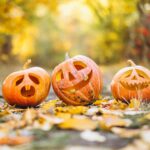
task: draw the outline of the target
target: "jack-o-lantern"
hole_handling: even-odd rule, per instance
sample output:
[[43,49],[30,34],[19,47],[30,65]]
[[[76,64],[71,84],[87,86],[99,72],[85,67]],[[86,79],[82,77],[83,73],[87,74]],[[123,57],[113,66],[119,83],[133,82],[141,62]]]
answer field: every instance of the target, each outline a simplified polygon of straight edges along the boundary
[[139,100],[146,101],[150,101],[150,70],[149,70],[144,67],[135,65],[133,61],[129,60],[128,62],[129,62],[131,66],[129,67],[124,68],[119,71],[114,77],[111,83],[111,89],[113,96],[117,99],[119,99],[125,101],[129,101],[133,98],[135,98]]
[[66,103],[68,104],[75,105],[85,105],[90,103],[96,99],[97,99],[102,89],[102,76],[100,71],[98,67],[94,61],[89,58],[85,56],[80,55],[72,58],[69,58],[57,66],[54,70],[52,76],[52,82],[53,88],[58,97]]
[[[31,68],[22,70],[15,72],[11,74],[7,77],[6,78],[3,83],[2,88],[3,95],[6,101],[11,105],[21,106],[22,107],[35,106],[41,103],[47,96],[49,92],[50,86],[50,77],[48,73],[43,69],[39,67],[33,67]],[[27,65],[26,63],[25,67]],[[30,63],[29,61],[28,63]]]

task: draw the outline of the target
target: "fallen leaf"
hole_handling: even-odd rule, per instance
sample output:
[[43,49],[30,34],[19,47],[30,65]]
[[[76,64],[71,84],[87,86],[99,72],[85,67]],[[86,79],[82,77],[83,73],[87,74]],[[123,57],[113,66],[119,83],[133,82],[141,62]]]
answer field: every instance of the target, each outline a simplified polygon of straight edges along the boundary
[[140,129],[128,129],[116,127],[113,127],[111,130],[112,132],[120,136],[120,137],[127,138],[131,138],[139,136],[140,132]]
[[7,109],[5,110],[0,111],[0,118],[10,114],[10,111]]
[[32,108],[29,109],[29,107],[23,114],[22,119],[25,123],[26,121],[26,124],[31,125],[36,118],[37,116],[38,115],[36,110]]
[[131,123],[131,121],[129,120],[120,118],[119,116],[111,115],[104,114],[104,115],[99,118],[99,122],[100,128],[105,130],[109,130],[113,127],[126,127],[130,125]]
[[90,108],[89,108],[85,114],[86,115],[91,116],[96,115],[99,111],[99,114],[101,114],[100,109],[97,107],[92,107]]
[[68,129],[83,130],[93,130],[97,128],[98,123],[95,121],[93,121],[87,118],[71,118],[58,125],[61,129]]
[[108,104],[108,100],[104,99],[99,99],[97,100],[92,104],[98,106],[105,104]]
[[53,100],[51,100],[42,104],[40,107],[40,109],[45,110],[43,111],[47,111],[54,108],[56,105],[58,101],[59,103],[59,100],[57,99]]
[[100,133],[88,130],[81,132],[80,137],[81,135],[81,138],[87,141],[92,142],[105,142],[106,140],[106,138],[102,135]]
[[56,116],[65,120],[70,119],[72,115],[69,113],[63,113],[59,112],[55,114]]
[[137,139],[135,140],[123,148],[119,149],[122,150],[149,150],[150,149],[150,145],[145,143],[145,142],[140,139]]
[[129,108],[133,110],[139,110],[141,103],[141,101],[136,99],[131,99],[128,107]]
[[74,114],[85,114],[88,109],[88,107],[84,106],[67,106],[63,107],[57,107],[55,108],[55,112],[60,112]]
[[141,131],[140,137],[141,135],[142,140],[148,143],[150,143],[150,130],[145,130]]
[[33,137],[19,136],[15,136],[17,137],[0,137],[0,145],[13,145],[11,146],[24,144],[31,142],[33,139]]
[[146,114],[144,118],[150,120],[150,113],[149,113],[147,114]]

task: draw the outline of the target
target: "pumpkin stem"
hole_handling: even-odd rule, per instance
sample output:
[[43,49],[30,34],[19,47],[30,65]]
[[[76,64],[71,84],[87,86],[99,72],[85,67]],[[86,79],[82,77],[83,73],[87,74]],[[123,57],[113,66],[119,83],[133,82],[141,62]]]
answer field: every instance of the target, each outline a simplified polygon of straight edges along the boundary
[[28,59],[23,66],[23,69],[27,69],[28,67],[31,63],[32,62],[31,59]]
[[130,66],[136,66],[136,64],[131,60],[129,60],[127,61]]
[[65,55],[65,60],[71,59],[70,58],[68,51]]

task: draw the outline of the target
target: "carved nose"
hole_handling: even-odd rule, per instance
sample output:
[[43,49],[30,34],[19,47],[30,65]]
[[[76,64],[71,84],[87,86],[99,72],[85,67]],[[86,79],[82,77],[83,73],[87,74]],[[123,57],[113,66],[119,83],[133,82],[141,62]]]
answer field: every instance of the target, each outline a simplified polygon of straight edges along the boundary
[[133,71],[130,78],[132,80],[137,80],[138,78],[137,73],[134,69]]
[[134,77],[133,75],[131,79],[133,80],[137,80],[137,76],[134,75]]
[[25,85],[25,90],[28,91],[32,88],[31,87],[30,85]]

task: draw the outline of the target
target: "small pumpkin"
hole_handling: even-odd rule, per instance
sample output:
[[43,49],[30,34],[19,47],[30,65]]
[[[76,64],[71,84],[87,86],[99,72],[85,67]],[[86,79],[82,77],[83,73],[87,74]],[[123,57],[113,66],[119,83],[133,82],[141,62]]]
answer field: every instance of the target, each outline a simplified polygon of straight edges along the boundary
[[72,58],[69,58],[60,64],[56,67],[55,68],[52,74],[52,85],[54,90],[58,97],[66,103],[68,104],[75,105],[85,105],[90,103],[96,99],[98,99],[100,93],[102,89],[102,75],[98,67],[94,61],[89,58],[85,56],[80,55]]
[[129,60],[128,61],[131,66],[127,67],[124,68],[119,71],[113,78],[111,84],[111,89],[113,96],[117,99],[119,99],[125,101],[129,101],[133,98],[135,98],[139,100],[148,101],[150,101],[150,70],[142,66],[137,66],[133,61]]
[[50,77],[48,73],[43,69],[39,67],[34,67],[27,69],[25,69],[28,64],[32,62],[29,60],[25,65],[23,70],[18,71],[10,74],[4,81],[2,87],[2,92],[5,99],[10,105],[15,105],[23,107],[31,106],[35,106],[41,103],[47,96],[49,92],[50,86]]

